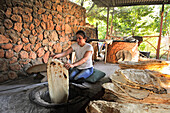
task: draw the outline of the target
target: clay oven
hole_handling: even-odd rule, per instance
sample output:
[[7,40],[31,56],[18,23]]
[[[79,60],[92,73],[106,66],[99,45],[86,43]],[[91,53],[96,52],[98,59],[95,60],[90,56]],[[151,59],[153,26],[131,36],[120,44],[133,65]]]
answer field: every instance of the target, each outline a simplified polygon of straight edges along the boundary
[[113,41],[112,44],[108,44],[107,55],[107,62],[112,63],[117,63],[119,61],[135,61],[137,62],[139,57],[138,44],[137,42],[133,42],[119,41]]

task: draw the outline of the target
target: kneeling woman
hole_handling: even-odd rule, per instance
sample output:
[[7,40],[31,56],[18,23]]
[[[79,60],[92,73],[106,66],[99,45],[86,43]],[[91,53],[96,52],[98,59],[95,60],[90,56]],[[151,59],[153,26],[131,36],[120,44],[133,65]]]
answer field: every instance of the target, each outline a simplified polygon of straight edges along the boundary
[[77,43],[74,43],[70,48],[65,51],[54,56],[53,58],[58,58],[66,56],[73,52],[75,52],[76,56],[76,62],[72,63],[74,64],[66,63],[63,65],[68,69],[70,69],[70,81],[82,81],[80,80],[85,79],[89,77],[93,72],[93,64],[92,60],[93,48],[91,44],[87,43],[86,44],[87,38],[85,32],[81,30],[79,30],[76,34],[76,39]]

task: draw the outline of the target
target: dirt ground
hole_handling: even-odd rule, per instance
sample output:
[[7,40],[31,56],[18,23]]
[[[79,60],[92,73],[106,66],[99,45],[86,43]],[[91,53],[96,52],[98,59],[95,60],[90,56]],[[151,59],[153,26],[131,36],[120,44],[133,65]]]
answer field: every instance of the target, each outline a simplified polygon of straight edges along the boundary
[[95,62],[94,64],[94,68],[98,69],[106,73],[106,78],[110,75],[114,73],[116,70],[120,69],[118,64],[106,63],[105,65],[104,61],[98,61],[100,62]]
[[[75,85],[70,84],[70,89],[75,89],[74,91],[82,95],[80,96],[84,96],[83,100],[77,103],[71,105],[56,107],[43,107],[42,105],[35,103],[31,100],[30,99],[30,95],[32,95],[32,91],[40,87],[48,87],[46,82],[41,83],[40,81],[42,80],[38,79],[35,79],[35,76],[33,75],[27,78],[21,78],[15,81],[8,81],[4,83],[0,83],[0,102],[1,106],[0,109],[0,113],[85,113],[85,109],[89,103],[91,101],[96,100],[100,100],[100,98],[103,92],[102,85],[102,84],[107,82],[111,80],[109,80],[109,76],[113,74],[116,70],[120,69],[118,64],[106,63],[105,65],[104,61],[98,61],[94,62],[94,68],[102,71],[106,73],[106,76],[94,84],[88,83],[86,82],[79,86],[82,86],[80,87]],[[133,103],[134,108],[141,112],[137,105]],[[155,112],[150,109],[149,109],[151,113]],[[156,112],[161,110],[162,109],[159,110],[159,106],[157,111],[156,109]],[[136,113],[135,111],[131,112],[129,113]],[[127,107],[128,106],[125,106],[125,112]],[[166,111],[169,111],[169,106],[168,108]],[[83,85],[85,88],[82,87]]]
[[27,78],[21,78],[15,81],[9,81],[0,84],[0,102],[1,106],[0,111],[2,113],[45,113],[58,112],[62,113],[69,112],[78,112],[78,109],[76,108],[83,108],[82,106],[87,104],[93,98],[90,98],[91,96],[92,97],[101,90],[102,87],[101,86],[102,84],[109,81],[108,77],[113,73],[117,70],[119,69],[118,64],[114,64],[106,63],[106,65],[103,61],[99,61],[94,63],[94,68],[98,69],[106,73],[106,76],[96,83],[94,84],[88,83],[84,83],[84,86],[89,87],[86,90],[82,89],[83,93],[88,93],[89,98],[87,98],[87,99],[83,101],[81,107],[80,104],[73,106],[65,108],[59,109],[51,109],[43,107],[34,103],[30,101],[29,97],[31,90],[32,90],[37,87],[44,86],[42,85],[47,84],[46,82],[42,83],[40,83],[40,80],[34,78],[34,76],[31,76]]

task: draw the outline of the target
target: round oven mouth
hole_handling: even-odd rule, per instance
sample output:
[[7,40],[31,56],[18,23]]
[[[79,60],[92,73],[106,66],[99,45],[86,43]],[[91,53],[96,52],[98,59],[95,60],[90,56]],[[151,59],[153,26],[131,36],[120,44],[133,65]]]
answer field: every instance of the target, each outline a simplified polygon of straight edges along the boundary
[[69,89],[69,97],[67,103],[59,103],[61,104],[52,103],[50,98],[48,89],[48,85],[44,85],[42,86],[37,87],[32,90],[31,91],[29,95],[29,97],[30,101],[34,103],[43,107],[50,108],[56,108],[67,107],[67,106],[76,104],[85,100],[87,98],[80,95],[72,88]]

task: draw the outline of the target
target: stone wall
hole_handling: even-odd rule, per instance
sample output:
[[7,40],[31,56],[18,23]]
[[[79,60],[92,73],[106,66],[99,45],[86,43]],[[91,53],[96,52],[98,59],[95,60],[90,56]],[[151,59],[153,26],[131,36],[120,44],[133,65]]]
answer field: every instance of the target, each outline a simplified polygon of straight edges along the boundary
[[59,53],[70,47],[71,43],[70,41],[79,29],[85,30],[90,38],[96,38],[96,32],[94,28],[90,28],[85,26],[86,25],[85,20],[85,14],[86,10],[84,8],[77,5],[66,0],[1,0],[0,7],[0,66],[0,82],[2,82],[11,79],[15,79],[21,76],[26,76],[25,70],[30,66],[43,63],[47,63],[49,56],[54,54]]

